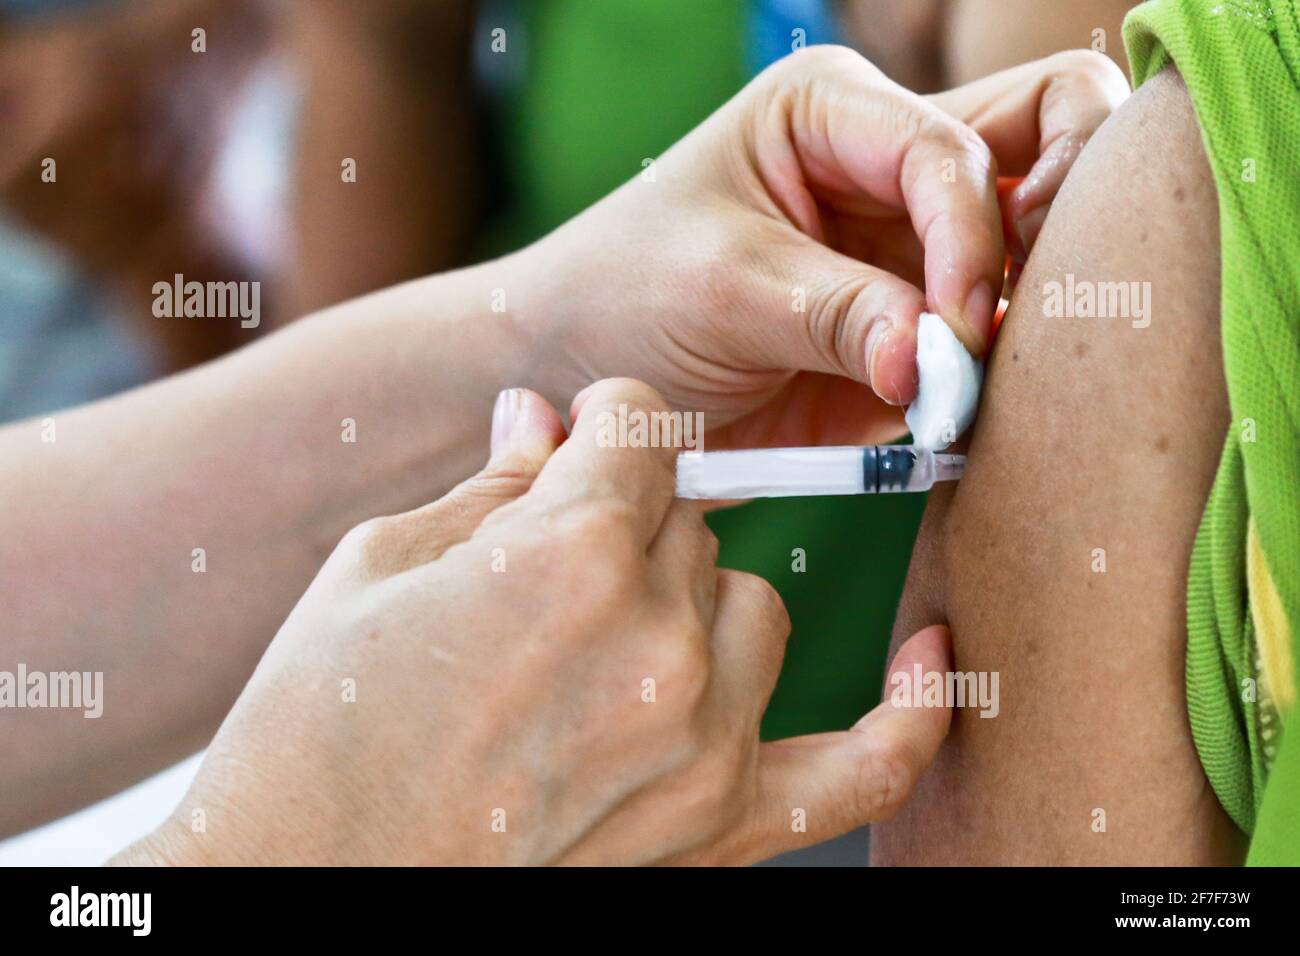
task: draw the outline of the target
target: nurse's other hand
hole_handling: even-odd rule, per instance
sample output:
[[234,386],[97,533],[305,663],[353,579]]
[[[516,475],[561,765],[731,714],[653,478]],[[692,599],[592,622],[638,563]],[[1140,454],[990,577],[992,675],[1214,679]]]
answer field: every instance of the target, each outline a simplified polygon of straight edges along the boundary
[[[594,375],[627,374],[653,383],[675,409],[703,412],[713,448],[867,442],[895,438],[904,431],[899,407],[916,395],[915,328],[922,309],[941,314],[974,355],[984,352],[1001,289],[1005,260],[1003,211],[1017,255],[1031,238],[1083,144],[1129,90],[1122,74],[1106,57],[1083,50],[1059,54],[927,99],[899,87],[854,51],[838,47],[810,47],[767,69],[705,122],[617,191],[523,253],[522,322],[546,394],[566,397]],[[999,207],[997,173],[1027,178]]]
[[[605,415],[661,413],[662,399],[642,383],[610,379],[586,391],[567,441],[556,411],[533,392],[506,392],[493,419],[493,457],[483,472],[421,510],[368,522],[343,540],[283,626],[211,746],[190,791],[167,823],[116,862],[373,864],[747,862],[848,831],[899,807],[947,733],[949,710],[880,705],[852,730],[760,745],[757,729],[781,664],[789,622],[778,594],[761,578],[715,567],[716,545],[696,503],[673,499],[674,449],[607,447],[600,438]],[[950,669],[947,631],[937,626],[921,632],[899,653],[895,668]]]

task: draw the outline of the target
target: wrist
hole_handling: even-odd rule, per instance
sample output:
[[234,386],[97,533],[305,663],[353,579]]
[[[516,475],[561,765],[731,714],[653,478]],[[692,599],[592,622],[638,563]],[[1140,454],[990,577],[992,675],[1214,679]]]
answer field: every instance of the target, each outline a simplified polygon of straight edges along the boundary
[[254,778],[242,777],[227,782],[236,785],[245,794],[238,803],[225,799],[219,791],[204,786],[202,770],[199,779],[177,809],[152,831],[107,860],[106,866],[167,867],[193,867],[303,865],[314,863],[338,864],[346,861],[301,853],[304,843],[274,802],[256,796],[257,785]]
[[[513,309],[493,312],[494,295],[502,288],[508,304],[514,303],[514,263],[508,259],[410,282],[329,308],[294,324],[266,341],[250,376],[283,383],[296,378],[307,379],[294,401],[291,448],[302,444],[303,422],[312,422],[314,490],[302,522],[325,532],[322,545],[331,551],[342,531],[365,518],[407,510],[431,501],[480,468],[488,456],[492,405],[500,389],[525,384],[532,375],[529,338],[516,323]],[[303,503],[301,483],[295,483],[295,502]],[[356,467],[358,451],[364,455],[365,468]]]
[[[547,310],[534,301],[537,290],[527,250],[468,268],[423,279],[393,289],[384,334],[406,342],[423,357],[421,367],[409,369],[419,378],[419,387],[429,395],[439,428],[467,418],[475,441],[486,452],[491,409],[500,390],[515,387],[536,387],[546,377]],[[418,387],[413,380],[401,388]]]
[[511,262],[498,284],[506,296],[504,312],[496,317],[512,329],[514,354],[513,375],[506,387],[524,386],[541,394],[564,415],[575,395],[593,381],[611,374],[609,357],[627,345],[619,321],[620,276],[617,265],[593,259],[592,250],[575,241],[574,230],[568,224],[510,257]]
[[104,864],[109,867],[164,867],[194,865],[203,865],[204,861],[196,858],[188,852],[189,848],[181,841],[176,840],[172,832],[174,822],[169,819],[153,831],[117,853]]

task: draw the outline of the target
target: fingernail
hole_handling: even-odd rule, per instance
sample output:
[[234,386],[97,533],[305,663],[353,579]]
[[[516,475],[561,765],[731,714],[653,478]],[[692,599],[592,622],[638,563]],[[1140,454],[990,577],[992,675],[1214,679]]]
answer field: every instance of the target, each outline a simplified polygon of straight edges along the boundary
[[1011,200],[1018,209],[1033,209],[1049,206],[1088,139],[1076,130],[1058,137],[1038,159],[1028,173],[1011,194]]
[[902,319],[881,320],[884,331],[880,332],[872,346],[869,370],[869,385],[878,397],[889,405],[900,406],[908,404],[915,400],[918,384],[916,361],[917,346],[915,331],[909,323]]
[[500,391],[494,405],[492,417],[490,445],[491,454],[495,456],[506,444],[519,418],[522,405],[523,391],[517,387]]
[[977,338],[977,342],[963,342],[977,358],[981,356],[988,342],[991,331],[993,318],[997,305],[997,295],[988,280],[980,280],[969,293],[964,304],[961,317],[964,324]]
[[912,643],[917,639],[927,634],[926,640],[938,639],[941,643],[942,663],[935,661],[930,669],[949,671],[953,668],[953,653],[950,628],[943,625],[931,625],[918,631],[906,640],[895,657],[889,669],[890,678],[901,670],[910,670],[919,663],[925,668],[921,658],[925,656],[920,649],[922,642]]
[[1026,253],[1030,252],[1042,228],[1049,208],[1046,204],[1023,215],[1016,223],[1015,228]]
[[877,383],[878,379],[877,363],[884,352],[881,348],[882,343],[886,341],[891,331],[891,323],[889,319],[881,317],[871,326],[865,346],[867,377],[867,384],[879,394]]

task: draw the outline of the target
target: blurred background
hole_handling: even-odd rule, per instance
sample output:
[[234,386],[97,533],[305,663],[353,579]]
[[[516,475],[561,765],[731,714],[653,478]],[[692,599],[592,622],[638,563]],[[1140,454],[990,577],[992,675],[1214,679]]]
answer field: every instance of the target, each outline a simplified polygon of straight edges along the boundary
[[[407,279],[493,257],[537,239],[635,174],[771,62],[801,46],[836,42],[854,46],[898,82],[919,92],[934,92],[1061,49],[1091,47],[1123,61],[1120,25],[1129,0],[396,0],[0,0],[0,424],[102,397],[215,357],[319,308]],[[765,737],[846,728],[878,700],[891,624],[924,501],[924,496],[769,500],[713,515],[724,565],[762,574],[782,593],[795,624],[784,670],[764,723]],[[100,805],[0,844],[0,864],[95,864],[156,825],[180,799],[197,765],[195,757]],[[151,286],[179,273],[187,280],[260,281],[261,327],[156,319]],[[865,865],[868,835],[864,830],[774,863]],[[340,175],[346,159],[356,161],[355,183]]]

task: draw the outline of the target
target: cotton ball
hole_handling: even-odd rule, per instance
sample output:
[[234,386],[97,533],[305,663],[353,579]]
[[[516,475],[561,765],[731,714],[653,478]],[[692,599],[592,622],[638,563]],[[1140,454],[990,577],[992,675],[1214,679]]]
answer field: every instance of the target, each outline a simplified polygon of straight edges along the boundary
[[917,362],[919,377],[918,395],[907,411],[905,419],[911,431],[915,445],[932,450],[942,450],[969,427],[975,414],[982,382],[982,363],[973,358],[942,318],[935,314],[924,312],[920,315],[917,333]]

